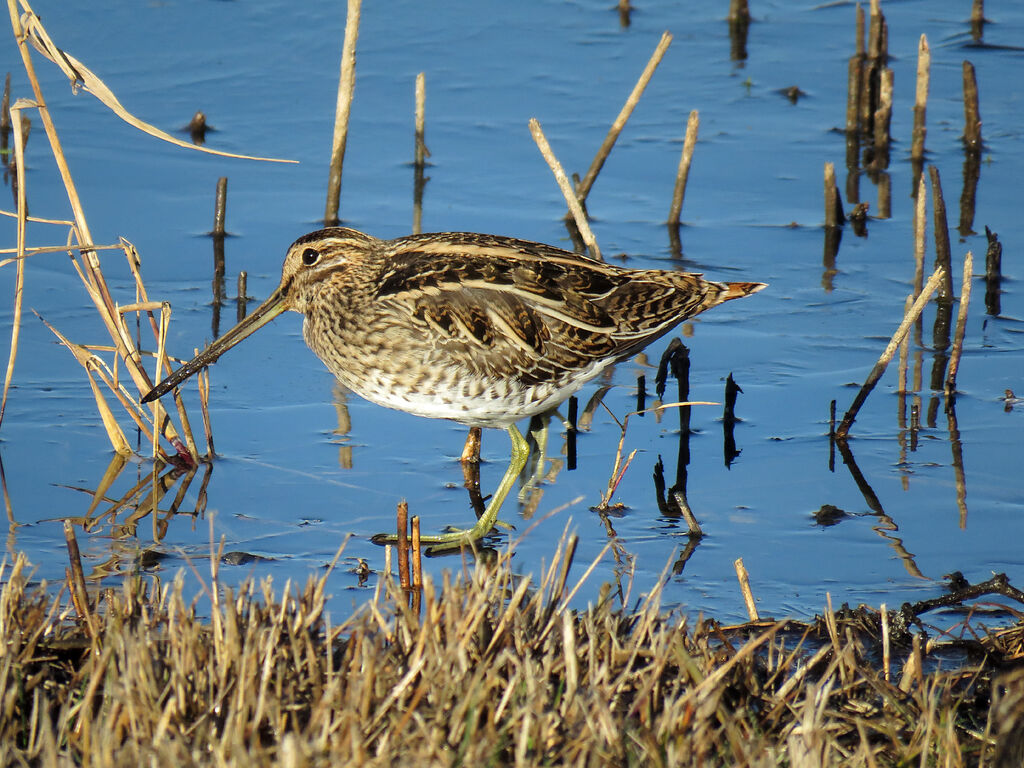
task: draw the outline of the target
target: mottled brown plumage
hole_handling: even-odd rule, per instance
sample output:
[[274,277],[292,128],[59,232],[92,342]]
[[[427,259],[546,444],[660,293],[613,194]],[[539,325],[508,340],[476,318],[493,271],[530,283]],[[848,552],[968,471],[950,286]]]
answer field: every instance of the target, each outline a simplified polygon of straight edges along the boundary
[[[303,333],[308,345],[343,384],[369,401],[423,416],[452,419],[471,426],[507,427],[513,439],[513,467],[523,448],[515,421],[551,409],[614,362],[639,350],[690,317],[730,299],[745,297],[765,286],[754,282],[721,283],[704,280],[700,275],[673,271],[624,269],[539,243],[472,233],[441,233],[414,235],[383,241],[349,228],[334,227],[300,237],[287,252],[278,289],[248,317],[146,395],[146,402],[160,396],[286,309],[305,314]],[[492,524],[506,489],[497,491],[485,516]]]

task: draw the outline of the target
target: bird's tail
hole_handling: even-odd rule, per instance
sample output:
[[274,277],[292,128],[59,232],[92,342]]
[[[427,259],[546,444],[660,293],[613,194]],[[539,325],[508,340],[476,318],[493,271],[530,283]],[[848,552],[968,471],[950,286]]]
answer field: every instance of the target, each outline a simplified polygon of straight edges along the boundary
[[767,287],[767,284],[759,282],[730,282],[722,284],[725,289],[718,297],[717,303],[721,303],[726,301],[745,297],[757,292]]

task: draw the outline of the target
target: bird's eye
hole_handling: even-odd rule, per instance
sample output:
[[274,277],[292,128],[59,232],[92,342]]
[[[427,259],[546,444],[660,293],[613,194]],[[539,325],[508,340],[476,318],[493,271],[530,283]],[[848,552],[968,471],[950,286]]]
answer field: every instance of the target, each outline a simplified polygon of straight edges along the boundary
[[308,248],[303,251],[302,258],[303,265],[312,266],[319,260],[320,254],[315,248]]

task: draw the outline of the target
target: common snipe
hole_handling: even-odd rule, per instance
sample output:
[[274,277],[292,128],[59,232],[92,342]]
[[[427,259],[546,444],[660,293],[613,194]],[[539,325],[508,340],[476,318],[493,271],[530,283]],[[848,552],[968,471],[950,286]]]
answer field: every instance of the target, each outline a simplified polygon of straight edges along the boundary
[[332,227],[298,238],[287,251],[279,287],[251,314],[149,392],[142,402],[158,398],[287,309],[305,314],[303,332],[306,343],[344,385],[371,402],[426,417],[451,419],[469,426],[506,427],[512,441],[511,463],[486,509],[473,527],[425,540],[450,545],[475,540],[492,530],[500,507],[527,460],[527,444],[514,422],[553,408],[616,361],[638,351],[686,319],[727,300],[744,297],[765,287],[757,282],[711,283],[692,273],[620,268],[544,244],[476,233],[441,233],[414,235],[384,241],[348,228]]

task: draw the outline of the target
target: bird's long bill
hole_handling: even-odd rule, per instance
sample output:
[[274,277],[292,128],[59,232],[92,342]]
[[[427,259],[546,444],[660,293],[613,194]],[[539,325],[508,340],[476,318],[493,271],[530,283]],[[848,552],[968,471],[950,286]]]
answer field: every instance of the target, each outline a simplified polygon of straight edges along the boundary
[[286,286],[281,285],[267,299],[235,326],[214,341],[204,350],[193,359],[183,365],[168,376],[145,395],[140,402],[146,403],[160,398],[180,383],[205,367],[215,362],[221,355],[288,309]]

